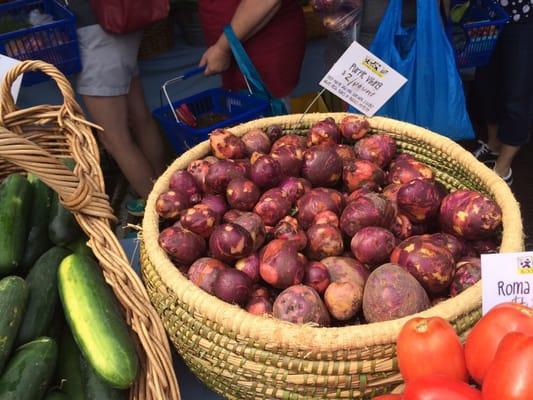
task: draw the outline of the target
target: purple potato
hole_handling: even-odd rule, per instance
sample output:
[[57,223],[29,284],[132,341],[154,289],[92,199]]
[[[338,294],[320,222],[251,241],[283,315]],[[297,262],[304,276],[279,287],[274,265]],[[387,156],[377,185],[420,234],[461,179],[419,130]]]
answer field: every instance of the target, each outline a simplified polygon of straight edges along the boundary
[[261,197],[254,208],[254,212],[260,216],[265,225],[273,226],[286,215],[288,214],[291,208],[291,203],[286,192],[278,188],[274,188],[266,191]]
[[189,202],[185,194],[173,190],[169,190],[160,194],[156,202],[156,210],[158,214],[161,218],[173,220],[179,217],[181,211],[186,208]]
[[187,273],[189,280],[197,286],[210,294],[214,294],[213,285],[220,271],[229,268],[227,265],[216,259],[207,257],[203,257],[196,260],[190,267]]
[[304,324],[313,323],[322,326],[329,326],[330,322],[330,317],[325,306],[317,292],[313,289],[304,285],[294,285],[284,290],[276,299],[273,306],[273,316],[278,319],[298,324]]
[[331,283],[329,273],[327,269],[324,264],[318,261],[314,261],[308,263],[305,267],[304,284],[315,289],[321,296],[330,284]]
[[236,262],[235,267],[237,270],[241,271],[247,275],[251,279],[253,283],[258,283],[260,279],[259,268],[259,257],[257,253],[252,253],[251,255],[240,259]]
[[288,241],[276,239],[268,243],[260,254],[260,274],[263,280],[275,288],[283,289],[293,285],[297,285],[303,281],[305,266],[299,256],[295,245]]
[[233,221],[236,224],[241,226],[248,231],[252,239],[253,245],[253,250],[256,251],[264,244],[266,236],[265,226],[260,216],[251,212],[247,212],[242,214]]
[[260,190],[255,183],[250,180],[243,178],[237,178],[230,181],[226,190],[226,195],[227,201],[232,208],[243,211],[248,211],[252,210],[259,199],[261,194]]
[[225,223],[216,227],[210,237],[209,244],[210,253],[216,258],[224,262],[231,263],[252,253],[253,247],[253,241],[248,231],[241,226],[234,223]]
[[338,256],[342,254],[344,250],[343,238],[340,229],[332,225],[323,224],[321,225],[314,225],[310,227],[306,233],[307,235],[307,255],[312,260],[320,260],[327,257]]
[[208,238],[212,232],[217,223],[217,216],[206,204],[198,204],[183,212],[180,219],[180,222],[183,227],[199,235],[204,238]]
[[213,288],[215,296],[224,301],[231,304],[245,305],[249,299],[252,288],[252,281],[244,272],[235,269],[229,268],[220,271],[213,285]]
[[250,177],[253,182],[261,188],[266,189],[277,186],[281,180],[282,175],[281,166],[278,160],[275,159],[271,156],[258,153],[253,153],[251,160],[252,164],[251,166]]
[[250,156],[255,152],[266,154],[270,151],[271,143],[270,139],[267,134],[260,129],[256,128],[249,131],[243,135],[242,140],[246,148],[246,153]]
[[210,144],[212,152],[218,159],[243,159],[246,155],[246,147],[242,139],[228,131],[223,129],[217,129],[210,133]]
[[307,137],[307,147],[323,144],[331,145],[335,145],[339,143],[341,138],[341,134],[338,127],[333,118],[325,118],[327,119],[318,122],[312,125],[308,132]]
[[321,186],[328,187],[333,186],[338,183],[342,176],[343,165],[342,160],[338,155],[333,146],[325,145],[317,145],[307,149],[304,154],[304,160],[302,168],[302,176],[310,182],[314,186]]
[[204,255],[206,248],[204,239],[200,236],[188,230],[178,226],[173,226],[163,230],[159,235],[159,244],[172,259],[180,265],[187,266],[191,264],[196,260]]

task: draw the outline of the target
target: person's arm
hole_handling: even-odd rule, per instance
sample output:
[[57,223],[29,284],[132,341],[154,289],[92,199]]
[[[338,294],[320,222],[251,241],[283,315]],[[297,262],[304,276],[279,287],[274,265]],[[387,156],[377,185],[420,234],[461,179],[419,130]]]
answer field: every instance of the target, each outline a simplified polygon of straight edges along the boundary
[[[259,31],[269,22],[279,9],[281,5],[281,0],[241,0],[241,1],[232,19],[231,24],[233,30],[239,40],[245,41],[254,35]],[[220,73],[224,71],[229,67],[231,58],[231,51],[227,39],[223,33],[219,38],[217,42],[206,50],[201,59],[199,65],[202,66],[206,65],[205,75],[210,75]]]

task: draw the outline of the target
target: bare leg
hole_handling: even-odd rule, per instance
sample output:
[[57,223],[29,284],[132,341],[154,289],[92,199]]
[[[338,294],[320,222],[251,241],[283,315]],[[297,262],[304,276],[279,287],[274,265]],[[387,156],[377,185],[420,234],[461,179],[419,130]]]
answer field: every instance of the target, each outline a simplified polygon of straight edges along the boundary
[[517,146],[513,146],[502,144],[501,147],[500,152],[495,164],[494,169],[497,174],[502,177],[507,176],[511,167],[512,162],[515,156],[521,147]]
[[105,132],[99,132],[99,139],[104,146],[114,158],[128,181],[139,196],[146,198],[150,192],[153,185],[152,180],[154,177],[154,173],[147,159],[133,140],[128,127],[127,112],[128,112],[126,96],[115,96],[111,97],[95,96],[88,96],[84,95],[83,98],[85,104],[95,123],[101,126]]
[[127,102],[129,121],[135,140],[143,153],[146,157],[155,173],[157,177],[162,174],[166,168],[167,155],[162,137],[157,125],[152,116],[146,104],[141,82],[139,76],[132,77],[130,87],[130,91],[127,97]]
[[487,126],[488,138],[488,146],[493,152],[498,153],[499,153],[502,146],[502,144],[498,138],[498,129],[499,129],[498,125],[494,124],[488,124]]

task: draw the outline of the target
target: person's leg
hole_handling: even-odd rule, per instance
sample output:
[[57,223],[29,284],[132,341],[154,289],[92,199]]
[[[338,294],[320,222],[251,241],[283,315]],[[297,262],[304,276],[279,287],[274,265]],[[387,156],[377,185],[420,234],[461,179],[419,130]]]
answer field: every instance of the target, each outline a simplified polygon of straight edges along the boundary
[[153,184],[154,172],[147,159],[133,140],[132,136],[129,129],[127,117],[128,113],[126,96],[110,96],[112,97],[82,95],[82,97],[87,109],[91,116],[93,122],[102,127],[104,131],[98,133],[100,141],[116,161],[125,177],[139,196],[146,198],[152,189]]
[[487,123],[487,129],[488,139],[487,143],[489,148],[495,153],[499,153],[501,149],[502,144],[498,138],[498,132],[499,128],[498,124],[494,123]]
[[474,88],[477,94],[476,97],[479,103],[480,116],[487,129],[487,142],[479,141],[479,147],[474,151],[474,155],[482,162],[490,162],[496,159],[500,150],[501,144],[498,138],[498,128],[499,116],[502,108],[501,101],[501,97],[500,83],[502,72],[502,61],[503,55],[501,43],[498,44],[494,52],[488,65],[476,69]]
[[167,154],[163,139],[157,125],[152,116],[146,104],[141,81],[138,75],[133,77],[131,81],[129,94],[127,96],[127,106],[130,126],[134,136],[135,140],[157,176],[161,175],[166,168],[167,160]]
[[501,118],[498,133],[498,138],[502,145],[494,167],[495,172],[503,177],[511,175],[511,169],[512,161],[522,145],[528,142],[531,121],[530,112],[530,106],[533,96],[533,85],[530,72],[533,71],[533,42],[531,38],[533,34],[533,24],[517,25],[508,26],[505,33],[502,37],[502,46],[504,59],[508,61],[504,64],[502,78],[502,98],[503,102]]

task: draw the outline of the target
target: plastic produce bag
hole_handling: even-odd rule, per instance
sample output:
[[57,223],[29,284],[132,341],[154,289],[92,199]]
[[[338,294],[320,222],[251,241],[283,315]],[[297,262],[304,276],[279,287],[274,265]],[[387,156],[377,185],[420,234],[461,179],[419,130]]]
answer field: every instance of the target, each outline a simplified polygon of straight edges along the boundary
[[402,0],[391,0],[370,49],[369,50],[409,80],[376,114],[412,123],[429,129],[455,140],[465,140],[474,138],[474,132],[467,112],[462,84],[456,65],[453,50],[445,34],[436,0],[417,0],[417,24],[406,29],[401,25]]
[[317,13],[321,16],[324,27],[336,36],[347,46],[357,39],[361,16],[362,6],[362,0],[311,0],[310,4]]

